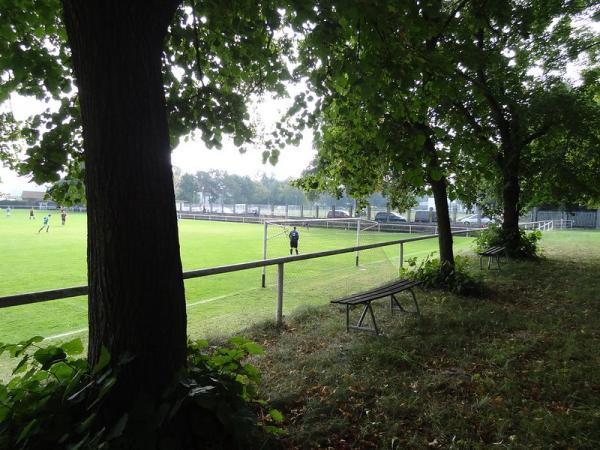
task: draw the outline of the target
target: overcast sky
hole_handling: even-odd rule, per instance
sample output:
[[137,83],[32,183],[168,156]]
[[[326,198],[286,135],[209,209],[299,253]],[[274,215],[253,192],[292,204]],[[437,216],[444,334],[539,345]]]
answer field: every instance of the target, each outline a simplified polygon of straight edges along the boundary
[[[211,169],[224,170],[231,174],[246,175],[257,178],[264,174],[271,175],[280,180],[297,177],[308,165],[315,153],[312,147],[312,133],[306,132],[300,146],[289,146],[282,150],[277,165],[273,166],[269,163],[262,164],[262,148],[250,148],[242,155],[229,139],[224,139],[222,150],[208,149],[201,140],[186,142],[175,148],[172,154],[172,165],[179,167],[183,172],[194,173],[200,170],[206,171]],[[280,115],[290,103],[292,99],[277,99],[267,98],[262,100],[251,109],[253,120],[258,119],[267,127],[272,126]],[[12,195],[20,195],[23,190],[45,190],[45,187],[30,183],[28,177],[20,177],[15,173],[4,167],[0,167],[0,193],[8,193]],[[41,112],[47,105],[34,99],[12,96],[10,102],[5,103],[3,110],[11,110],[18,119],[24,119],[32,114]]]

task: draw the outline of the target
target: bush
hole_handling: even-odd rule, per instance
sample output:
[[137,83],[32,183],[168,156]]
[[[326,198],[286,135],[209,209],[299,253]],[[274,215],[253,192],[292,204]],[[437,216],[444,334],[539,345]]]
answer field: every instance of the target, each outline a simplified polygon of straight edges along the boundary
[[431,254],[418,264],[417,258],[411,258],[407,260],[408,268],[401,269],[401,276],[414,280],[418,280],[423,282],[423,286],[445,290],[459,295],[470,296],[475,296],[483,294],[483,284],[481,280],[470,275],[466,269],[466,260],[459,256],[455,257],[455,263],[453,267],[443,264],[441,265],[439,259],[433,259]]
[[507,237],[503,233],[502,229],[499,225],[491,224],[487,229],[483,229],[475,240],[476,250],[482,251],[493,246],[502,246],[506,247],[510,257],[518,258],[533,258],[537,256],[540,249],[538,243],[542,236],[540,231],[526,231],[519,228],[519,244],[517,249],[512,250],[506,246]]
[[132,359],[125,358],[111,369],[109,353],[104,350],[97,365],[90,369],[86,359],[74,357],[84,350],[79,338],[58,346],[39,347],[42,337],[35,337],[18,344],[0,344],[0,355],[5,352],[19,360],[13,372],[13,378],[6,384],[0,384],[0,448],[27,449],[67,448],[72,449],[119,449],[142,448],[146,449],[249,448],[253,439],[264,438],[264,432],[276,434],[283,433],[278,424],[284,419],[279,411],[267,408],[266,403],[257,398],[256,383],[261,377],[257,369],[242,362],[247,356],[263,352],[261,346],[241,338],[232,338],[227,346],[210,348],[207,341],[192,341],[188,347],[188,366],[159,399],[141,399],[122,417],[113,418],[108,424],[100,409],[118,378],[119,370]]

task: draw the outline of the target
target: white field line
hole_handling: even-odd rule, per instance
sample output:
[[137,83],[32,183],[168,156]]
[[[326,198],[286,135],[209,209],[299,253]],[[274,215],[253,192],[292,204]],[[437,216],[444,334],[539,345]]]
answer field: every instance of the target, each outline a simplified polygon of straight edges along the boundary
[[81,333],[88,331],[88,327],[81,329],[63,333],[51,336],[45,337],[44,340],[49,340],[56,339],[73,335]]
[[[195,302],[185,305],[189,308],[201,304],[203,304],[215,301],[229,297],[239,293],[244,292],[261,289],[263,288],[252,288],[241,291],[237,291],[235,294],[227,294],[210,298]],[[88,328],[84,328],[80,329],[45,337],[44,340],[50,340],[62,338],[81,333],[88,331]]]

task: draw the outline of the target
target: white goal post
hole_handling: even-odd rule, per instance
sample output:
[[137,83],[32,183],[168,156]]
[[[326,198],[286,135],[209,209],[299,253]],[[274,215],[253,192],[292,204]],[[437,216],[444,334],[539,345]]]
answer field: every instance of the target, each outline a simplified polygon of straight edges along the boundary
[[[265,219],[263,222],[263,260],[267,259],[268,240],[282,236],[287,238],[289,234],[289,227],[294,226],[304,227],[309,230],[312,227],[351,230],[356,230],[356,247],[360,246],[360,237],[361,231],[371,230],[379,227],[380,223],[363,218],[354,218],[348,217],[346,218],[308,219],[271,219]],[[266,267],[262,266],[261,286],[266,288]],[[359,251],[355,251],[355,265],[359,266]],[[270,236],[269,231],[269,226],[277,227],[277,231]]]

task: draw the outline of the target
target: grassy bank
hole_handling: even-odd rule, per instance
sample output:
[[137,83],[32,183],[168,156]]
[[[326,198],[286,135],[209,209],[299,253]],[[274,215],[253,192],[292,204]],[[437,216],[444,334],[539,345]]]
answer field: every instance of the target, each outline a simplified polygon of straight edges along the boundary
[[418,293],[423,310],[422,320],[390,318],[381,301],[375,313],[386,335],[381,337],[345,332],[342,311],[332,306],[308,308],[288,319],[286,329],[280,332],[267,325],[253,330],[253,337],[266,347],[266,356],[256,361],[263,373],[262,393],[286,414],[288,436],[280,442],[285,448],[386,449],[417,448],[600,448],[600,279],[600,233],[548,233],[543,241],[544,257],[540,262],[510,262],[500,273],[483,271],[490,292],[483,299],[464,299],[438,292]]

